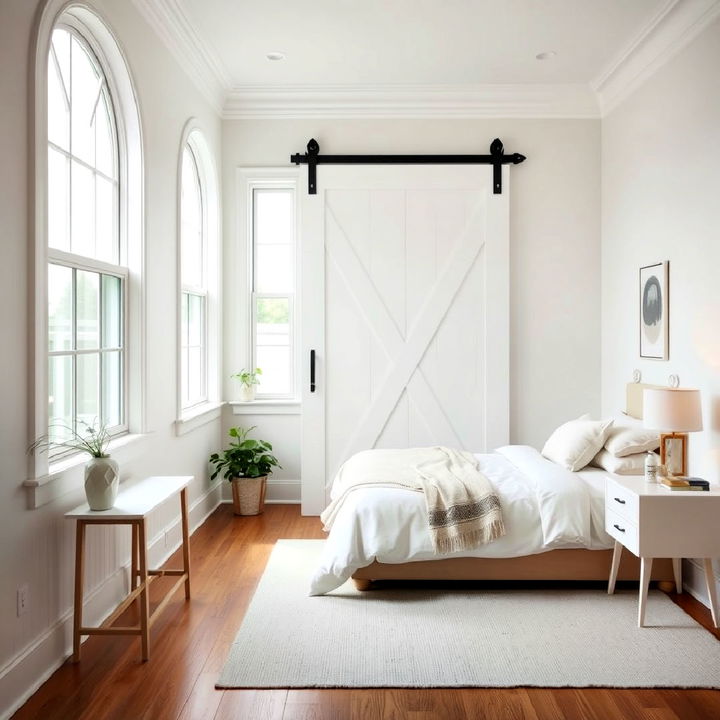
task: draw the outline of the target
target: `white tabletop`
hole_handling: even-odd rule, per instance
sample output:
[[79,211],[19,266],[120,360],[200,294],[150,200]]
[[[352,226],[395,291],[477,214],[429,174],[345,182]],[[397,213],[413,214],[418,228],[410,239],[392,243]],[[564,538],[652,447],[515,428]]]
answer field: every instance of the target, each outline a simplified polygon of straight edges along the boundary
[[720,496],[720,487],[711,485],[709,491],[696,491],[670,490],[666,488],[659,483],[650,483],[646,482],[644,476],[623,476],[610,473],[607,473],[608,476],[631,491],[640,496],[653,496],[660,497],[665,496],[669,497],[681,495],[684,497],[692,496],[696,496],[700,499],[704,498]]
[[101,511],[92,511],[86,502],[64,515],[66,518],[116,520],[127,520],[144,518],[159,505],[172,496],[178,493],[190,483],[194,476],[153,476],[145,479],[120,492],[112,509]]

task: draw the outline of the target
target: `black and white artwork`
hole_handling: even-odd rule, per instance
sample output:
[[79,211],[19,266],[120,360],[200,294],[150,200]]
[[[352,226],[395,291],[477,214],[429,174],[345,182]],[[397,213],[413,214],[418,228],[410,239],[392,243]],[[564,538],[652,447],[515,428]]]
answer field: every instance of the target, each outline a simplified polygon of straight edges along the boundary
[[640,357],[667,360],[669,348],[668,297],[669,262],[660,263],[640,268]]

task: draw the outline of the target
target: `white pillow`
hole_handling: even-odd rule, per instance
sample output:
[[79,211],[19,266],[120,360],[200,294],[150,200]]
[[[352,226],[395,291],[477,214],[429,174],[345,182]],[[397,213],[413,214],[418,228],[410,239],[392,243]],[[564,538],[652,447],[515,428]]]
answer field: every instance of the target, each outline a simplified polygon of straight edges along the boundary
[[635,454],[618,457],[612,454],[607,449],[602,449],[593,459],[592,464],[614,474],[623,475],[644,475],[645,465],[645,461],[647,453],[643,452]]
[[614,456],[618,458],[645,452],[657,450],[660,444],[659,439],[659,432],[641,427],[614,426],[609,431],[605,445],[605,449]]
[[614,420],[594,421],[590,420],[587,414],[578,419],[570,421],[562,425],[554,431],[543,447],[542,455],[548,459],[572,471],[577,471],[585,467],[602,448]]

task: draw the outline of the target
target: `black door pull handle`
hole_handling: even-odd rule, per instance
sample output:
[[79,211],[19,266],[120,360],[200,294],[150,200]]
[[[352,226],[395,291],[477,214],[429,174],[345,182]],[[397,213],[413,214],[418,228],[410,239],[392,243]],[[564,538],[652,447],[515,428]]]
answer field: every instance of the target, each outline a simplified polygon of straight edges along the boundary
[[621,499],[617,497],[614,497],[614,500],[619,503],[622,504],[626,504],[626,501]]
[[612,525],[619,531],[624,533],[625,531],[625,529],[620,527],[620,526],[616,524]]
[[310,392],[314,393],[316,388],[315,377],[315,358],[316,354],[314,348],[310,352]]

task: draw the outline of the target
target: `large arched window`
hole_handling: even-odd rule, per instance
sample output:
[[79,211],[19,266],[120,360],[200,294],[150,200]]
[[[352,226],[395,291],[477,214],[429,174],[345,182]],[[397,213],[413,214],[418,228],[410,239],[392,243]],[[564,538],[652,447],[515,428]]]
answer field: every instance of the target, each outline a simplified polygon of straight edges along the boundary
[[[47,433],[57,438],[63,429],[103,424],[115,435],[143,431],[143,196],[142,139],[136,96],[126,61],[110,29],[91,7],[62,0],[47,0],[38,19],[33,69],[34,125],[32,167],[34,187],[33,252],[35,278],[34,319],[33,439]],[[78,464],[55,456],[35,455],[28,486],[41,487]],[[35,504],[52,499],[52,491],[36,492]]]
[[129,274],[120,240],[119,215],[120,186],[117,123],[107,78],[89,43],[71,26],[59,25],[53,30],[48,60],[48,407],[50,435],[65,435],[68,428],[81,429],[83,425],[105,425],[112,433],[125,429],[124,301]]

